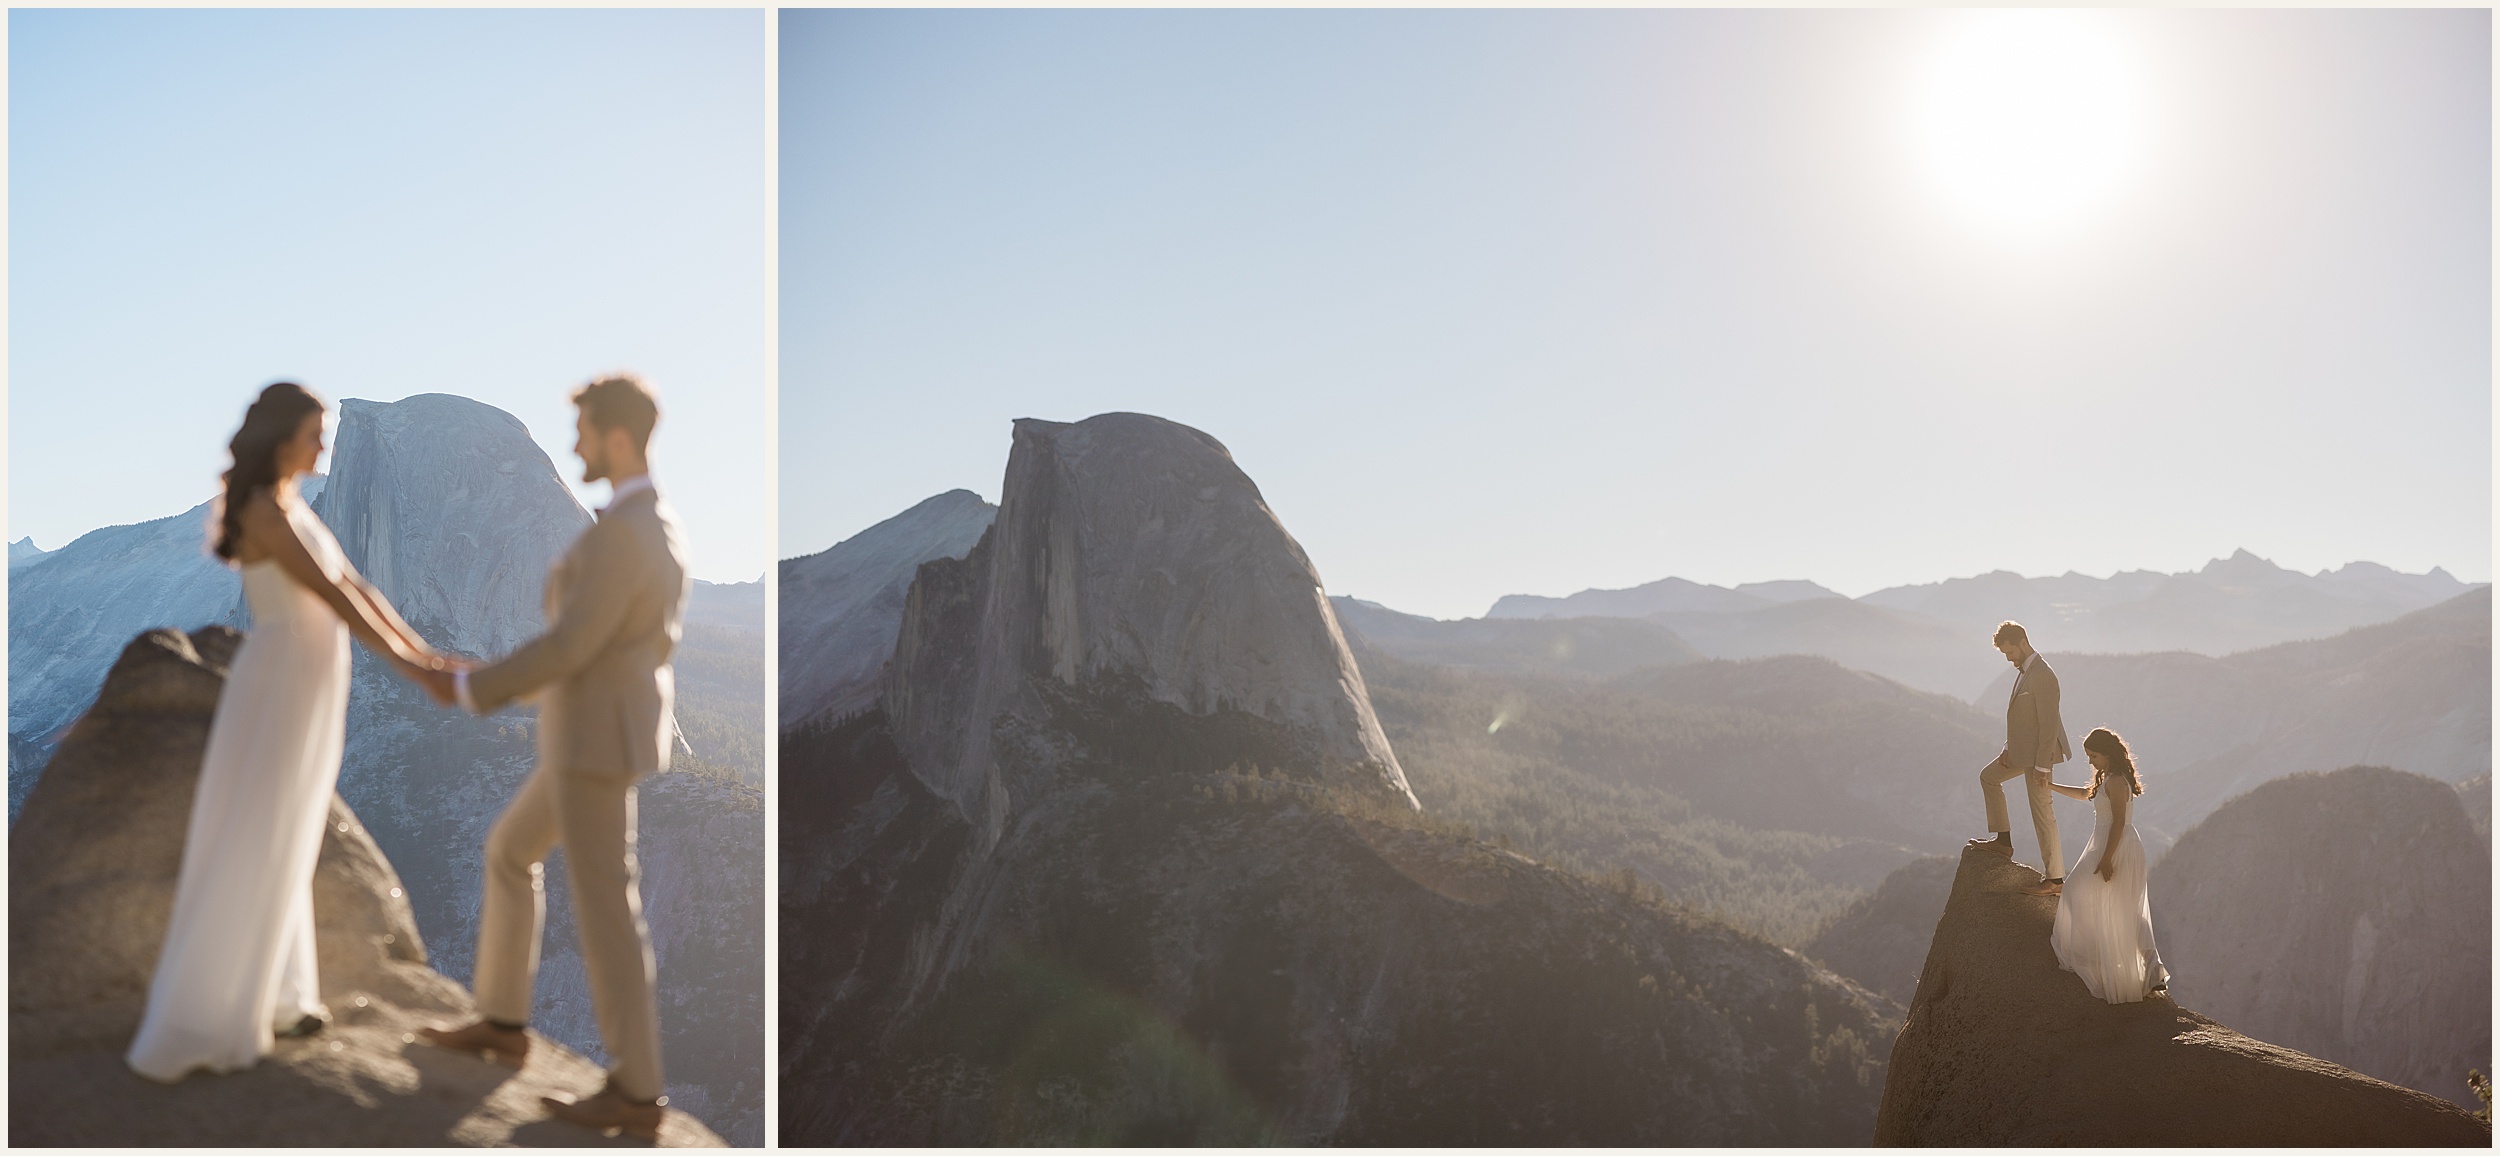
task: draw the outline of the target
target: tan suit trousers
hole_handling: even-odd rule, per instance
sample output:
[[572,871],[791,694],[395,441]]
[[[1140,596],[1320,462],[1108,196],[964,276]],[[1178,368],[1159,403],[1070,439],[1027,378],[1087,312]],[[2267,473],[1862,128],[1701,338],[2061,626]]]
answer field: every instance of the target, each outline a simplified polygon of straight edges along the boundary
[[[2031,816],[2043,858],[2044,878],[2062,878],[2064,874],[2060,839],[2053,808],[2054,794],[2043,783],[2048,773],[2048,768],[2039,768],[2040,780],[2026,779]],[[2027,775],[2026,769],[2010,765],[2000,759],[1983,768],[1979,776],[1986,809],[1987,830],[2010,834],[2011,824],[2001,786],[2005,781]]]
[[636,795],[630,775],[558,772],[541,765],[499,817],[486,842],[485,887],[474,985],[480,1014],[506,1023],[529,1020],[544,918],[543,860],[559,844],[565,847],[581,951],[602,1040],[614,1061],[609,1077],[619,1092],[640,1101],[663,1093],[655,990],[656,963],[639,903],[636,853]]

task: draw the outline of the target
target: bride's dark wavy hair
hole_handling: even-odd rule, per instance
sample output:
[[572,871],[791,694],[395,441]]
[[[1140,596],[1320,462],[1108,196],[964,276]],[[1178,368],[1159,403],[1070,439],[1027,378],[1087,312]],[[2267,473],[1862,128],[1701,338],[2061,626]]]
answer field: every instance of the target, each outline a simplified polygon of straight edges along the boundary
[[228,443],[233,465],[222,475],[223,491],[219,499],[214,553],[231,564],[236,559],[242,534],[241,511],[253,492],[276,485],[275,449],[293,437],[306,415],[326,412],[326,403],[307,389],[293,382],[281,381],[267,386],[247,410],[242,426]]
[[[2141,777],[2130,748],[2120,736],[2106,728],[2096,728],[2086,736],[2083,744],[2085,751],[2101,754],[2108,763],[2124,772],[2132,788],[2133,796],[2145,793]],[[2096,768],[2086,799],[2097,796],[2106,773]]]

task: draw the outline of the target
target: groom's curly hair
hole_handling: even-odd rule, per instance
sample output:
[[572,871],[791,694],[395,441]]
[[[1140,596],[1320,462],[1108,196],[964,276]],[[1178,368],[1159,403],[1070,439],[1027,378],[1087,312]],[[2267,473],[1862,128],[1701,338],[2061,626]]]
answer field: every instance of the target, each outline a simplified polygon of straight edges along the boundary
[[592,382],[575,391],[571,399],[595,427],[602,429],[622,429],[632,437],[638,452],[646,452],[649,439],[658,419],[658,410],[655,393],[649,385],[631,374],[615,374]]
[[[2144,787],[2130,747],[2118,734],[2106,728],[2095,728],[2086,737],[2083,744],[2085,751],[2101,754],[2113,767],[2123,771],[2131,786],[2133,795],[2144,794]],[[2106,773],[2096,769],[2085,798],[2097,796]]]

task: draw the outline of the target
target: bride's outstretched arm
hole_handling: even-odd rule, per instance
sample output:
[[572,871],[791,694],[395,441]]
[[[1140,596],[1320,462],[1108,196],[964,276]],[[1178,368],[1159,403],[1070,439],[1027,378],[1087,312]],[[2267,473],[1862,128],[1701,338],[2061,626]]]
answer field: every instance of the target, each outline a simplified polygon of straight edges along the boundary
[[2080,801],[2088,801],[2088,788],[2084,786],[2071,786],[2050,780],[2046,784],[2051,791]]
[[410,651],[427,659],[440,658],[440,652],[404,621],[388,599],[349,563],[342,561],[342,577],[345,583],[364,598],[382,627],[396,634]]
[[354,637],[376,651],[413,667],[426,667],[429,651],[413,648],[386,624],[362,591],[332,578],[320,565],[298,531],[265,488],[248,499],[241,518],[246,536],[272,559],[290,579],[322,599],[342,619]]

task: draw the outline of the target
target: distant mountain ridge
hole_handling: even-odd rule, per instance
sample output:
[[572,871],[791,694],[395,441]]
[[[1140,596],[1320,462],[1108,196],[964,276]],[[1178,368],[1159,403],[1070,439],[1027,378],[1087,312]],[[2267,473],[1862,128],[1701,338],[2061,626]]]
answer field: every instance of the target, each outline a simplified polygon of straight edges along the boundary
[[1843,596],[1808,580],[1787,580],[1742,584],[1732,588],[1701,584],[1672,576],[1633,588],[1612,590],[1590,589],[1562,598],[1527,595],[1505,595],[1486,613],[1485,618],[1593,617],[1639,618],[1662,613],[1695,612],[1719,613],[1746,610],[1814,598],[1838,598]]
[[2325,637],[2428,607],[2476,588],[2438,568],[2412,575],[2366,561],[2308,575],[2284,569],[2243,549],[2192,572],[2125,571],[2101,579],[2075,573],[2032,578],[2004,571],[1934,583],[1891,587],[1850,600],[1810,582],[1757,583],[1728,588],[1670,578],[1624,590],[1587,590],[1562,598],[1510,594],[1496,601],[1486,618],[1640,617],[1668,626],[1710,658],[1744,658],[1783,653],[1818,654],[1926,689],[1968,698],[1997,670],[1984,644],[1998,621],[2023,621],[2042,650],[2107,654],[2180,651],[2216,656],[2292,641]]
[[[2076,736],[2103,725],[2127,736],[2149,778],[2138,827],[2156,855],[2226,800],[2283,775],[2361,764],[2390,766],[2456,784],[2491,772],[2491,591],[2485,586],[2390,621],[2353,629],[2329,638],[2286,643],[2215,658],[2182,652],[2129,655],[2047,655],[2061,676],[2064,721]],[[1981,699],[1983,705],[1999,709],[2011,686],[2011,670],[2002,666]],[[2065,815],[2067,846],[2078,848],[2089,817],[2079,810]]]

